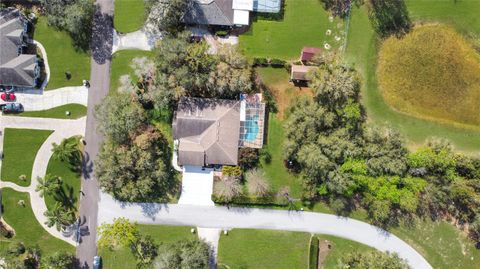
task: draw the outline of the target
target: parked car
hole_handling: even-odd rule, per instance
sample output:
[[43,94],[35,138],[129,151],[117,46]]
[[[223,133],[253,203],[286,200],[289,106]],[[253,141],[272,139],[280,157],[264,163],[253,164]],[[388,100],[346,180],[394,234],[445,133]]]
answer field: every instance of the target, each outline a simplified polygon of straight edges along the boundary
[[101,258],[102,257],[96,256],[95,255],[93,262],[93,269],[100,269],[102,265]]
[[0,95],[0,98],[4,101],[8,102],[12,102],[16,100],[16,97],[14,93],[10,93],[6,92]]
[[6,103],[8,104],[4,104],[0,105],[0,107],[3,113],[16,113],[23,112],[24,109],[22,104],[20,103]]

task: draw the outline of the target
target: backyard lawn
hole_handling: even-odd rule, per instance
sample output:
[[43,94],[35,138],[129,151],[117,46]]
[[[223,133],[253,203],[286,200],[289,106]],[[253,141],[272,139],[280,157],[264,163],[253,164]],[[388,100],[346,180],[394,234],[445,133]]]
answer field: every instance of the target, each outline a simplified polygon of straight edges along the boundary
[[[273,269],[308,268],[309,252],[309,245],[311,234],[300,232],[291,232],[267,230],[237,229],[232,229],[227,236],[222,234],[220,239],[218,256],[219,268],[256,268]],[[338,261],[342,256],[355,250],[361,252],[372,250],[372,248],[361,244],[337,237],[325,235],[316,235],[320,241],[329,240],[331,249],[323,263],[323,268],[328,269],[336,268]]]
[[[434,136],[450,139],[458,149],[467,152],[472,152],[480,150],[480,132],[456,127],[449,125],[416,118],[393,110],[385,103],[377,86],[376,71],[377,51],[378,43],[369,21],[365,7],[360,8],[353,8],[346,52],[346,59],[358,69],[363,78],[362,101],[367,110],[367,114],[370,120],[379,124],[386,124],[400,131],[408,140],[410,147],[414,148],[424,143],[427,138]],[[406,1],[413,18],[418,20],[424,17],[429,20],[437,19],[446,23],[451,22],[451,18],[455,18],[454,26],[459,32],[472,31],[480,34],[480,25],[476,16],[474,5],[480,6],[480,2],[470,1],[463,1],[453,5],[453,1],[437,1],[434,8],[430,11],[425,11],[432,6],[430,1]]]
[[[87,109],[84,105],[78,104],[68,104],[60,106],[46,110],[38,111],[29,111],[23,112],[19,114],[14,114],[16,115],[26,117],[38,117],[47,118],[70,119],[77,119],[81,117],[86,116]],[[66,115],[66,111],[70,111],[70,115]]]
[[[264,20],[259,19],[253,22],[248,32],[240,35],[240,46],[248,57],[266,57],[283,59],[288,60],[299,58],[301,50],[304,46],[324,47],[324,42],[329,43],[334,48],[342,44],[343,40],[337,41],[333,40],[335,35],[342,36],[341,33],[344,29],[343,23],[339,20],[329,21],[329,14],[324,10],[320,1],[316,0],[285,0],[285,12],[283,20],[279,21]],[[327,29],[332,30],[332,34],[328,37],[326,34]]]
[[63,183],[63,187],[62,191],[54,193],[51,195],[45,195],[45,201],[48,209],[53,208],[56,198],[58,198],[57,200],[65,199],[69,199],[73,198],[73,200],[78,207],[79,199],[79,194],[81,183],[81,174],[73,169],[71,168],[70,164],[57,160],[50,158],[47,169],[47,174],[50,174],[54,176],[61,176]]
[[131,66],[133,59],[139,57],[144,57],[153,58],[154,54],[153,52],[137,50],[124,50],[115,53],[112,57],[111,73],[110,86],[110,93],[115,93],[120,85],[120,77],[123,75],[130,75],[130,76],[134,82],[137,79]]
[[[57,251],[67,251],[73,253],[75,252],[75,248],[69,244],[63,241],[50,236],[37,221],[30,206],[30,201],[28,193],[23,193],[17,192],[9,188],[2,188],[3,207],[4,208],[3,217],[6,222],[15,229],[16,235],[10,239],[4,238],[0,236],[0,255],[9,249],[8,248],[17,242],[22,242],[27,246],[34,246],[38,245],[41,250],[43,255],[51,254]],[[21,199],[25,202],[24,206],[18,204]]]
[[117,32],[124,33],[132,32],[140,29],[143,25],[145,21],[145,7],[144,0],[115,0],[115,7],[114,26]]
[[[187,239],[191,239],[198,238],[196,234],[192,234],[190,230],[192,227],[177,226],[149,225],[139,225],[138,227],[141,234],[144,235],[150,235],[158,243],[172,243],[180,240]],[[112,251],[107,249],[100,249],[99,252],[102,257],[103,261],[103,269],[131,268],[135,268],[135,259],[130,250],[126,248],[116,250]]]
[[[10,181],[22,186],[29,186],[31,181],[30,180],[34,160],[38,150],[52,132],[53,131],[47,130],[13,129],[6,128],[4,134],[3,157],[1,169],[1,179],[4,181]],[[27,179],[23,180],[18,179],[20,175],[25,175]]]
[[[82,85],[82,80],[90,78],[90,56],[85,52],[76,51],[72,45],[72,41],[70,37],[66,32],[58,31],[47,25],[47,21],[45,17],[39,17],[37,24],[35,26],[34,35],[34,39],[40,42],[45,48],[47,55],[51,74],[49,82],[46,88],[48,90],[69,86],[77,86]],[[65,72],[70,72],[71,78],[67,79]]]

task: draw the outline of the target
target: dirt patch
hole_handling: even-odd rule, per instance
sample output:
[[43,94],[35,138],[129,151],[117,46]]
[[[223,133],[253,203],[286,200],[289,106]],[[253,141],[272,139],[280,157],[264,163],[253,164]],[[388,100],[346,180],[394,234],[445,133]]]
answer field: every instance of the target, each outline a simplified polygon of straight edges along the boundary
[[318,269],[323,269],[323,263],[331,250],[333,246],[331,242],[327,240],[321,239],[320,238],[319,242],[318,265]]

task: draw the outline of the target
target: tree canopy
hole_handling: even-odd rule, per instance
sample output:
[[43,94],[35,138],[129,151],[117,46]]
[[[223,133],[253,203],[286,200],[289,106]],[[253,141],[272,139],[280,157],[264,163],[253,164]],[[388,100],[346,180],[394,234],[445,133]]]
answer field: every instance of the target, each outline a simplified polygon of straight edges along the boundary
[[340,260],[339,264],[337,268],[344,269],[361,269],[365,268],[374,269],[408,269],[409,267],[404,260],[398,257],[396,253],[392,254],[388,253],[384,253],[376,251],[371,251],[366,253],[354,252],[343,256]]
[[205,269],[209,268],[209,247],[204,241],[196,240],[184,240],[171,244],[161,244],[158,250],[158,255],[153,264],[155,269],[162,269],[185,268]]

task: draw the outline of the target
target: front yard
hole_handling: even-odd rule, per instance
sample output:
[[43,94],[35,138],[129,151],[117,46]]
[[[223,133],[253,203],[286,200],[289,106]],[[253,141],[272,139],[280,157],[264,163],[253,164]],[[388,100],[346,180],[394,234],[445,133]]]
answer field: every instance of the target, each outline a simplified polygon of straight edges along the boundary
[[[40,225],[36,219],[31,208],[30,199],[28,193],[21,193],[9,188],[2,188],[3,217],[4,219],[15,231],[15,236],[12,238],[5,238],[0,235],[0,256],[3,256],[6,251],[17,242],[22,242],[27,246],[35,247],[37,244],[43,255],[48,255],[58,251],[65,251],[73,253],[75,252],[75,248],[69,244],[63,241],[53,237],[46,231]],[[20,201],[24,201],[24,205],[20,204]]]
[[[30,186],[32,169],[36,154],[41,146],[52,132],[53,131],[47,130],[13,129],[6,128],[4,133],[3,156],[1,172],[1,177],[2,181],[10,181],[15,183],[20,186]],[[25,180],[18,178],[22,175],[25,176]]]
[[110,80],[110,94],[117,92],[118,87],[121,85],[120,78],[124,75],[129,75],[132,79],[134,81],[139,78],[135,77],[134,71],[131,66],[133,58],[137,58],[146,57],[151,59],[154,55],[154,52],[137,50],[123,50],[115,53],[112,57],[111,71]]
[[[138,225],[139,232],[143,235],[149,235],[158,243],[172,243],[180,240],[197,238],[197,234],[192,234],[190,230],[192,227],[178,226],[148,225]],[[115,250],[101,249],[100,248],[99,253],[103,260],[103,269],[133,268],[135,268],[136,264],[134,256],[128,248],[123,248]]]
[[143,25],[145,21],[145,5],[144,0],[115,0],[115,7],[114,26],[117,31],[121,33],[126,33],[135,31],[140,29]]
[[[58,31],[48,25],[46,17],[39,17],[34,30],[34,39],[40,42],[45,48],[47,55],[51,74],[49,82],[46,88],[48,90],[69,86],[77,86],[82,85],[82,80],[86,79],[88,80],[90,76],[90,56],[87,52],[76,51],[73,46],[71,38],[66,32]],[[71,73],[71,78],[67,80],[66,72]]]

